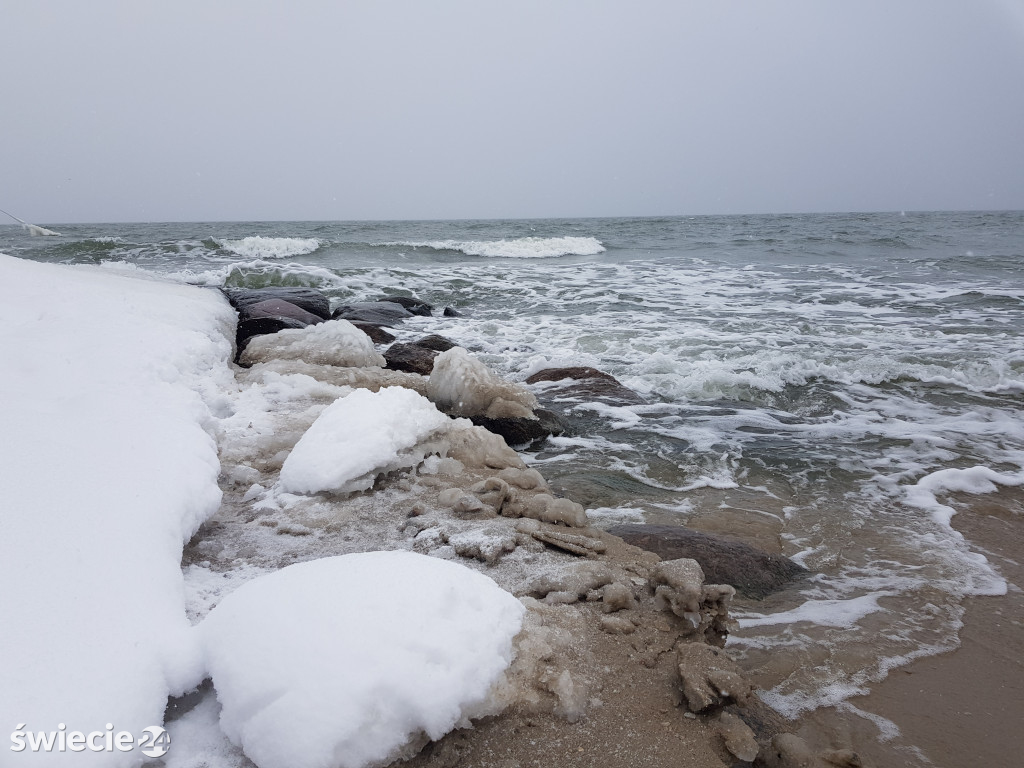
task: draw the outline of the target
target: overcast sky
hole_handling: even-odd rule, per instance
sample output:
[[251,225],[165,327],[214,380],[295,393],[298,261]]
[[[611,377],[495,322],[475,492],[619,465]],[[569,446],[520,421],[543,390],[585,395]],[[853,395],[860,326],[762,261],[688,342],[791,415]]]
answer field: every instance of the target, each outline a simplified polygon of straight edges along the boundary
[[0,9],[0,208],[39,223],[94,221],[504,218],[858,210],[1024,209],[1024,0],[761,0],[757,1],[441,0],[426,1],[261,0],[89,0],[7,0]]

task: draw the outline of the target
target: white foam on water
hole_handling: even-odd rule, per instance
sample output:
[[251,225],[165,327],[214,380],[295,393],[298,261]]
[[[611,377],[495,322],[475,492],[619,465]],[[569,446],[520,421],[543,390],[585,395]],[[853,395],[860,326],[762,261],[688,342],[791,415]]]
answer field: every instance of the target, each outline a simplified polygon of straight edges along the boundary
[[583,256],[598,255],[606,250],[600,241],[592,237],[562,236],[564,237],[531,237],[485,241],[468,241],[446,240],[411,242],[382,243],[378,245],[458,251],[470,256],[518,259],[549,258],[574,255]]
[[884,597],[893,596],[894,592],[878,592],[849,599],[825,600],[809,600],[793,609],[772,614],[742,613],[735,614],[741,629],[774,625],[789,625],[806,622],[828,627],[851,629],[861,619],[870,614],[884,609],[878,605],[878,600]]
[[269,237],[256,235],[236,240],[221,240],[222,247],[236,254],[246,258],[261,259],[278,259],[287,258],[309,254],[321,247],[321,241],[314,238]]

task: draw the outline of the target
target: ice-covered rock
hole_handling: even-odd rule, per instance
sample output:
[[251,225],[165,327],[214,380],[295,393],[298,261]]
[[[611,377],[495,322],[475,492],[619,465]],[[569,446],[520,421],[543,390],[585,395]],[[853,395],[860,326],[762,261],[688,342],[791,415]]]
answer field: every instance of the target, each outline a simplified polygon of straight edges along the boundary
[[280,488],[287,493],[312,494],[324,492],[345,493],[369,489],[379,474],[418,465],[427,456],[428,448],[416,449],[417,445],[436,432],[448,426],[450,420],[420,394],[402,387],[386,387],[376,392],[358,389],[328,406],[300,439],[283,464],[280,476]]
[[485,365],[461,347],[454,347],[436,356],[427,387],[428,397],[443,410],[453,415],[469,417],[480,415],[493,419],[510,418],[534,419],[533,409],[538,405],[535,397],[522,386],[505,381],[496,375]]
[[733,703],[743,703],[749,696],[753,688],[743,677],[736,663],[723,650],[698,642],[680,643],[677,649],[677,666],[684,696],[691,712],[699,712]]
[[522,625],[524,606],[485,576],[458,564],[408,552],[391,551],[346,555],[298,564],[248,582],[222,601],[198,627],[222,711],[221,724],[226,734],[260,768],[359,768],[398,757],[404,747],[419,745],[424,738],[437,739],[472,716],[492,713],[497,706],[490,693],[512,660],[512,641]]
[[385,363],[384,357],[376,351],[370,338],[346,320],[333,320],[299,329],[287,329],[268,335],[258,336],[250,339],[239,361],[245,366],[276,359],[301,360],[307,363],[345,367],[383,367]]

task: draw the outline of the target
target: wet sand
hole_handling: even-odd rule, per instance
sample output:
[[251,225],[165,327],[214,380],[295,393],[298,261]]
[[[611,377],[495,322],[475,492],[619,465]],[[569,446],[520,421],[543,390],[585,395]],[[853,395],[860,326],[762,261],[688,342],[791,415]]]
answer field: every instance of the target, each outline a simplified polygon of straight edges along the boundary
[[893,672],[868,695],[851,699],[849,703],[868,714],[884,718],[899,728],[900,735],[887,739],[876,723],[855,714],[823,710],[807,718],[799,732],[808,740],[822,746],[853,742],[858,752],[878,767],[933,766],[940,768],[970,768],[1020,765],[1024,751],[1024,536],[1024,490],[1006,489],[987,497],[959,497],[953,524],[977,550],[983,553],[1009,582],[1007,595],[999,597],[976,597],[965,600],[964,626],[960,633],[961,645],[956,651],[922,659]]

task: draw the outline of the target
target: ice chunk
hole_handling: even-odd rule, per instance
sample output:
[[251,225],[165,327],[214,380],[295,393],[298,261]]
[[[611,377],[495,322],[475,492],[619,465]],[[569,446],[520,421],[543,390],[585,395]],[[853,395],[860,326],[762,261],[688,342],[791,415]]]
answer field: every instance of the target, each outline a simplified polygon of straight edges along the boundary
[[300,439],[283,464],[280,477],[281,490],[289,493],[312,494],[328,491],[342,493],[369,489],[378,474],[418,464],[425,456],[411,451],[420,441],[449,424],[449,419],[419,393],[400,387],[388,387],[378,391],[356,390],[328,406]]
[[523,387],[503,380],[461,347],[454,347],[436,356],[427,386],[427,396],[443,410],[457,416],[477,416],[486,414],[489,418],[534,418],[533,409],[538,405],[535,397]]
[[489,692],[511,662],[513,637],[520,631],[524,607],[487,577],[458,564],[408,552],[391,551],[345,555],[295,565],[249,582],[223,600],[198,627],[222,709],[221,722],[225,732],[261,768],[357,768],[393,757],[420,734],[436,740],[475,712],[493,711]]
[[285,329],[273,334],[257,336],[250,339],[241,357],[241,363],[248,365],[278,359],[301,360],[307,363],[345,367],[382,367],[386,364],[383,356],[375,350],[372,340],[363,332],[346,320],[333,320],[299,329]]

